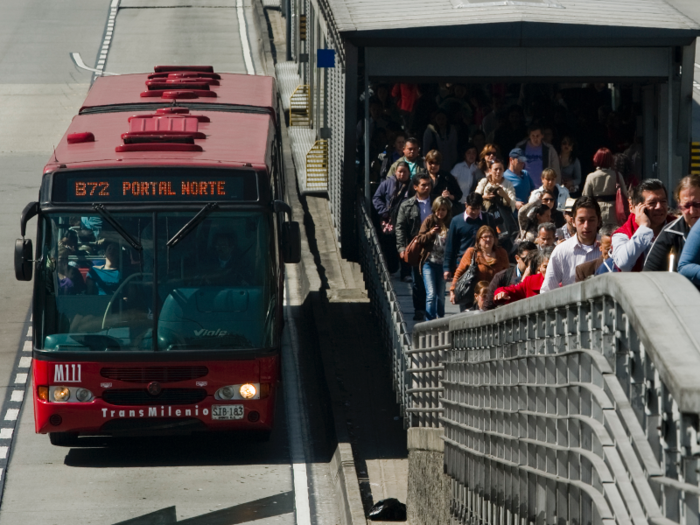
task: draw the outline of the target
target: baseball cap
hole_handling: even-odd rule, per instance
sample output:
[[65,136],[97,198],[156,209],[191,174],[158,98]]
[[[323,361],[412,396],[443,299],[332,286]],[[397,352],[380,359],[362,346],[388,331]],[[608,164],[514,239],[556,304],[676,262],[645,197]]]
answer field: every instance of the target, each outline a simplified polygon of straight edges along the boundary
[[563,209],[559,209],[559,211],[567,212],[571,212],[576,201],[576,199],[572,198],[567,198],[564,205]]
[[521,162],[525,163],[527,162],[527,158],[521,148],[515,148],[511,150],[509,154],[509,158],[516,158]]

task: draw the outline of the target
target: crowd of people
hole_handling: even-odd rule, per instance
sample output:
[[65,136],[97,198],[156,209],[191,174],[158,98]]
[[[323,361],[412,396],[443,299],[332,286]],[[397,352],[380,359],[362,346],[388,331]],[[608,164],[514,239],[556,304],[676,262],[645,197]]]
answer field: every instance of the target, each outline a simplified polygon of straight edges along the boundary
[[[462,310],[485,311],[608,272],[647,271],[678,271],[700,287],[700,230],[693,227],[700,215],[700,175],[684,176],[671,196],[660,179],[642,179],[638,147],[633,127],[624,124],[624,113],[612,112],[604,105],[597,108],[599,116],[606,116],[607,133],[593,134],[601,140],[587,159],[576,149],[580,139],[566,124],[572,117],[563,101],[554,105],[551,123],[538,119],[525,127],[523,110],[517,105],[503,106],[504,99],[493,94],[490,105],[480,104],[480,96],[457,84],[435,98],[434,108],[422,129],[420,103],[426,96],[410,85],[398,84],[392,88],[379,86],[371,103],[371,145],[381,136],[389,144],[379,155],[372,151],[373,169],[378,185],[373,200],[381,245],[389,271],[411,284],[415,321],[444,317],[446,296]],[[578,121],[587,122],[587,116],[577,112]],[[412,97],[413,111],[405,99]],[[591,135],[584,141],[591,147]],[[365,129],[358,125],[360,136]]]

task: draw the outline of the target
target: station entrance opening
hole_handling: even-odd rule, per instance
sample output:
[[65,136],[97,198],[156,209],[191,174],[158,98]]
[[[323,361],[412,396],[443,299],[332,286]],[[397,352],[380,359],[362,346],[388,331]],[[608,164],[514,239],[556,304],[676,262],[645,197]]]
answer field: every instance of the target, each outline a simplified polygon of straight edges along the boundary
[[[453,78],[440,82],[416,83],[413,78],[392,79],[379,77],[370,80],[369,115],[370,119],[369,152],[371,192],[386,174],[386,159],[395,161],[401,154],[401,146],[407,137],[418,139],[423,154],[434,148],[442,153],[441,169],[451,171],[456,164],[465,160],[465,153],[469,148],[481,152],[486,144],[495,145],[501,158],[507,160],[509,151],[526,141],[531,123],[541,127],[544,143],[552,145],[559,154],[563,153],[560,145],[565,144],[564,166],[577,161],[575,180],[566,179],[574,186],[582,186],[586,175],[595,169],[591,158],[599,148],[606,147],[616,156],[617,168],[629,183],[658,175],[659,130],[660,112],[664,109],[658,104],[659,84],[650,81],[626,82],[527,82],[495,80],[488,82],[473,82],[467,78]],[[358,155],[357,164],[364,167],[364,106],[361,102],[357,117]]]
[[[383,175],[379,159],[385,151],[387,155],[399,155],[392,149],[395,135],[419,139],[424,154],[431,149],[440,149],[443,158],[442,169],[449,171],[455,163],[463,161],[465,149],[473,144],[479,152],[486,143],[495,145],[505,160],[511,149],[526,142],[528,126],[535,123],[541,126],[545,141],[561,154],[561,143],[574,146],[570,156],[579,160],[581,174],[579,190],[587,174],[594,171],[593,156],[600,147],[607,147],[616,157],[618,170],[632,183],[647,178],[660,178],[670,189],[687,172],[689,164],[690,113],[681,94],[684,59],[693,65],[694,47],[682,48],[448,48],[366,47],[358,68],[366,82],[359,91],[356,118],[357,164],[363,167],[360,177],[370,178],[370,194]],[[368,123],[370,132],[366,137],[363,131]]]

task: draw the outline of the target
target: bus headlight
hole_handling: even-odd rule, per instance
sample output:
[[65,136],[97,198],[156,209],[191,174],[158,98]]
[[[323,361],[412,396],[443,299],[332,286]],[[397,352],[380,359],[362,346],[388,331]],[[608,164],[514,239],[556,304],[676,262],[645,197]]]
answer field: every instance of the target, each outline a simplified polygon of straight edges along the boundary
[[56,402],[67,402],[70,397],[70,388],[63,386],[59,386],[54,389],[53,393],[53,397]]
[[243,384],[229,385],[220,388],[216,391],[214,397],[218,400],[242,400],[259,399],[261,398],[260,391],[260,384],[256,383],[247,383]]
[[92,400],[93,396],[93,394],[88,390],[84,388],[78,388],[75,394],[76,399],[80,402],[87,402]]
[[223,387],[217,391],[217,397],[224,400],[228,400],[232,399],[235,395],[235,388],[232,386],[225,386]]
[[255,386],[249,383],[240,386],[239,392],[242,398],[247,399],[251,399],[255,397],[257,393],[257,390]]

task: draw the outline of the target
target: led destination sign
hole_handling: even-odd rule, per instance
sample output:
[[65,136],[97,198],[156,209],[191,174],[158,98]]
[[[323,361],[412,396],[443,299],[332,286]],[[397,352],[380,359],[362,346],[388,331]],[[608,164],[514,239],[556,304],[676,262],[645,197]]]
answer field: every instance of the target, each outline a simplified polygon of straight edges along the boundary
[[53,202],[85,203],[100,202],[147,202],[226,201],[258,201],[256,175],[253,171],[242,171],[206,169],[164,168],[141,168],[120,170],[91,170],[68,172],[59,172],[54,175],[53,194]]

